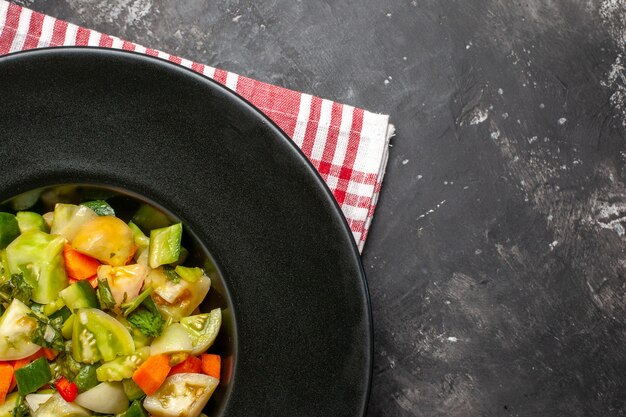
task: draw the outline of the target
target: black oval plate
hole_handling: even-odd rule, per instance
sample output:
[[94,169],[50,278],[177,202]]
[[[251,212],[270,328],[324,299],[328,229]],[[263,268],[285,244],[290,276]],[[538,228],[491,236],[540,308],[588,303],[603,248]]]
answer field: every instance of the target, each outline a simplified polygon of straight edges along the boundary
[[224,276],[234,304],[237,329],[236,362],[229,382],[232,390],[227,401],[214,412],[219,415],[255,417],[362,416],[365,412],[371,377],[372,343],[371,318],[363,268],[346,222],[328,189],[304,156],[275,125],[243,99],[213,81],[168,62],[133,53],[93,48],[55,48],[18,53],[0,58],[0,201],[33,188],[59,183],[92,183],[124,188],[154,200],[180,217],[202,240],[216,260]]

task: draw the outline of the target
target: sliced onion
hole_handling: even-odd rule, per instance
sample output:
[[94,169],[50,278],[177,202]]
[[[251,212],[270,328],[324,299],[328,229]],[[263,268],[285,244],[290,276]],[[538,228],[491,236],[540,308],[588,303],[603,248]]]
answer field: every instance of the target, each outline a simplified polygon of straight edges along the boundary
[[121,413],[127,410],[129,406],[129,401],[125,393],[121,382],[104,382],[77,396],[74,402],[88,409],[99,413],[108,414],[116,414]]
[[33,417],[57,417],[61,416],[72,417],[90,417],[90,413],[84,408],[72,402],[68,402],[63,399],[59,393],[54,393],[48,400],[41,404],[39,406],[36,411],[32,413]]
[[190,352],[193,347],[191,339],[187,331],[184,326],[178,323],[174,323],[164,329],[163,333],[152,342],[151,347],[151,356],[162,354],[180,352]]
[[33,413],[39,408],[41,404],[45,403],[47,401],[51,398],[53,394],[38,394],[35,393],[31,394],[27,394],[24,398],[28,406]]

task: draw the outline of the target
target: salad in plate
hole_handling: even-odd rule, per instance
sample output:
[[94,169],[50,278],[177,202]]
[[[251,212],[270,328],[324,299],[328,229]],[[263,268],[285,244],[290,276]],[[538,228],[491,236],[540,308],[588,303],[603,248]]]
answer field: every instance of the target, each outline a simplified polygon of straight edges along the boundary
[[183,228],[181,223],[172,224],[161,212],[148,205],[142,205],[129,222],[122,221],[106,201],[96,200],[78,204],[57,203],[53,210],[42,215],[32,211],[0,212],[0,416],[65,417],[117,416],[198,417],[219,383],[221,358],[210,350],[220,330],[222,315],[220,307],[202,313],[198,308],[210,290],[211,280],[203,268],[185,266],[187,251],[181,244]]

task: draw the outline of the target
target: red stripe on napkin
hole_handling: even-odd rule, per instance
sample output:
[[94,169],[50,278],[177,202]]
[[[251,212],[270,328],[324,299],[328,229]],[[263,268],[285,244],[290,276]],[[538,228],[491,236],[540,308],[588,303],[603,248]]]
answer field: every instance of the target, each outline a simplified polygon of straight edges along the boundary
[[223,70],[210,67],[95,31],[74,25],[30,10],[4,0],[0,0],[0,55],[35,48],[73,45],[107,47],[142,53],[162,58],[191,69],[213,79],[234,91],[252,103],[277,124],[301,149],[318,171],[334,195],[345,216],[360,250],[362,250],[374,213],[381,187],[388,156],[388,142],[393,129],[389,122],[389,117],[254,80]]

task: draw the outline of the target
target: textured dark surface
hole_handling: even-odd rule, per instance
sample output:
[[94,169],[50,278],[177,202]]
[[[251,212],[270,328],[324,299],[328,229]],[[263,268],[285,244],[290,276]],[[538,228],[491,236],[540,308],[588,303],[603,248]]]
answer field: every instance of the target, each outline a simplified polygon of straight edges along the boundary
[[626,262],[622,219],[626,216],[625,155],[622,100],[626,89],[621,66],[626,6],[623,0],[589,1],[545,0],[514,1],[492,0],[235,1],[91,0],[37,0],[21,2],[38,10],[147,45],[263,80],[392,115],[397,128],[380,202],[363,258],[368,275],[375,323],[375,365],[369,416],[617,416],[626,414]]
[[[225,89],[185,69],[144,56],[109,50],[53,49],[0,58],[0,80],[12,80],[11,84],[0,82],[0,143],[0,202],[19,192],[55,183],[100,183],[133,191],[180,215],[180,219],[210,250],[227,281],[234,309],[226,308],[225,317],[235,317],[237,340],[232,342],[234,355],[224,352],[225,375],[232,374],[234,383],[223,377],[219,396],[230,390],[230,399],[206,408],[209,416],[317,417],[363,415],[368,392],[372,351],[371,322],[359,256],[350,232],[331,195],[296,147],[260,114]],[[300,213],[308,209],[313,212],[305,219]],[[226,370],[234,362],[234,373]]]

